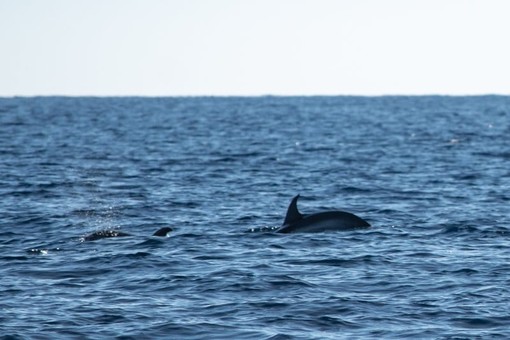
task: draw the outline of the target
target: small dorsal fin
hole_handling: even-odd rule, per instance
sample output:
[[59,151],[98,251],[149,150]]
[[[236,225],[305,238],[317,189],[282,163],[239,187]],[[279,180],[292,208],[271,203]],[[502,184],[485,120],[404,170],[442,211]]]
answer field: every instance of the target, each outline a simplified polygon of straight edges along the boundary
[[169,227],[164,227],[156,231],[153,235],[153,236],[166,237],[169,232],[173,231],[173,229]]
[[292,200],[288,208],[286,216],[283,225],[285,225],[293,223],[298,221],[302,219],[302,215],[298,210],[297,205],[297,201],[300,196],[298,193]]

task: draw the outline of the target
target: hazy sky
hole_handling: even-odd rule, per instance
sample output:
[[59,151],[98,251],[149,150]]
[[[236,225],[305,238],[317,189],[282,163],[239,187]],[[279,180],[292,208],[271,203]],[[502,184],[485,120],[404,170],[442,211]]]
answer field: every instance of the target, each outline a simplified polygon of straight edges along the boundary
[[0,96],[29,95],[277,95],[351,94],[375,95],[384,94],[510,94],[510,0],[502,0],[0,0]]

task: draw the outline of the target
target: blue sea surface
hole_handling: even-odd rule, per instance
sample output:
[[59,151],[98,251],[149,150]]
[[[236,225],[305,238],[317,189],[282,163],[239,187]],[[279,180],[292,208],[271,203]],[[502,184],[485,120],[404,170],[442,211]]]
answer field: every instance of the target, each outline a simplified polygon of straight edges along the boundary
[[[504,96],[264,97],[188,97],[148,98],[38,97],[0,98],[0,333],[3,339],[106,338],[231,339],[400,339],[404,338],[459,339],[510,338],[510,97]],[[298,193],[302,195],[298,204],[302,214],[338,209],[355,213],[373,225],[370,229],[340,232],[279,234],[274,231],[283,221],[290,200]],[[119,230],[133,236],[84,241],[86,235],[103,230]],[[151,236],[154,231],[168,225],[175,230],[165,238]]]

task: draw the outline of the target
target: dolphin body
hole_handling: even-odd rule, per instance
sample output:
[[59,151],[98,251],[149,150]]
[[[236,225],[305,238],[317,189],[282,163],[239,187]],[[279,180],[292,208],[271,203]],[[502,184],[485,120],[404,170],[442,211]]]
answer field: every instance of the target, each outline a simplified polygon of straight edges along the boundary
[[[131,236],[133,235],[127,233],[116,230],[100,230],[86,236],[81,239],[83,243],[83,241],[93,241],[106,238]],[[167,227],[163,227],[155,232],[152,236],[166,237],[168,233],[172,231],[172,228]]]
[[370,227],[370,224],[361,218],[351,213],[340,211],[329,211],[312,214],[304,215],[299,212],[297,206],[297,201],[300,195],[296,195],[292,200],[288,208],[286,216],[283,225],[275,232],[280,233],[286,233],[307,232],[311,233],[315,232],[332,231],[342,231]]

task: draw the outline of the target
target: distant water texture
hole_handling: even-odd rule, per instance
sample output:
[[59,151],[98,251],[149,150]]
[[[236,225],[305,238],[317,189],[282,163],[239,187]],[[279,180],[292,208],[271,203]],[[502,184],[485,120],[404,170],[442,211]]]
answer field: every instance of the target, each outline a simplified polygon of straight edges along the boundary
[[[434,96],[402,97],[267,97],[102,98],[68,97],[0,98],[0,339],[110,338],[221,339],[510,339],[510,96],[452,97]],[[279,234],[274,231],[283,221],[290,199],[300,193],[299,209],[304,213],[341,209],[363,217],[372,225],[371,229],[340,232]],[[85,236],[98,231],[121,232],[132,236],[83,241]],[[175,230],[166,238],[150,236],[165,225]]]

